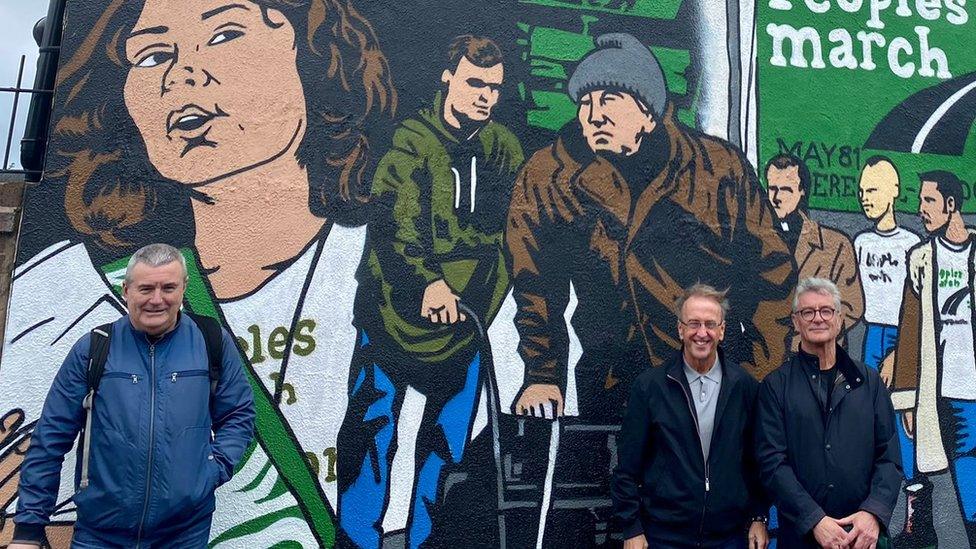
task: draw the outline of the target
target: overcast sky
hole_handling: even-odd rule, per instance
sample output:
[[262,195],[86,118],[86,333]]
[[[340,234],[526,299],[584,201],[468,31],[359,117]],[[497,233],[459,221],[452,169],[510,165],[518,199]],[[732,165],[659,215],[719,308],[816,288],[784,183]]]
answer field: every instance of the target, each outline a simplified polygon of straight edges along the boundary
[[[27,56],[22,87],[28,88],[33,86],[38,50],[32,36],[32,29],[36,21],[47,14],[48,0],[0,0],[0,87],[14,87],[21,55]],[[29,95],[21,94],[10,154],[10,166],[20,168],[19,152],[22,134],[30,99]],[[0,163],[3,159],[3,153],[6,146],[13,101],[13,93],[0,93]]]

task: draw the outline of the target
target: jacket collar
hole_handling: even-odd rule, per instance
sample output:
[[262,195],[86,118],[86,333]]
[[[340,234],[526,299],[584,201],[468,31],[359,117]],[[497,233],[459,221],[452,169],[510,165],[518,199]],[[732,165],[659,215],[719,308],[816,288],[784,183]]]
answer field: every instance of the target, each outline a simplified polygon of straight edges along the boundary
[[[718,352],[719,367],[722,369],[722,386],[731,385],[738,381],[742,376],[747,375],[744,370],[737,366],[728,362],[723,349],[719,345]],[[667,375],[677,380],[686,380],[684,368],[683,346],[662,366],[667,369]]]
[[[136,341],[146,342],[147,344],[152,340],[146,332],[136,329],[132,323],[131,318],[127,313],[123,318],[125,322],[125,324],[135,337]],[[176,332],[180,329],[185,316],[182,310],[179,310],[177,315],[177,319],[172,329],[162,335],[155,343],[159,343],[168,339]]]
[[796,254],[797,269],[802,270],[811,255],[818,251],[822,251],[825,247],[822,228],[819,224],[809,218],[807,214],[803,212],[798,212],[802,222],[800,229],[799,237],[797,241]]
[[[458,143],[460,142],[457,136],[451,129],[446,126],[443,116],[444,102],[444,95],[443,91],[438,91],[434,96],[432,108],[422,109],[419,113],[420,118],[441,138],[453,143]],[[481,126],[471,135],[471,139],[477,137],[492,121],[490,120]]]
[[[840,345],[836,345],[836,366],[840,375],[845,381],[850,383],[853,389],[863,384],[865,379],[866,373],[861,365],[854,361]],[[816,356],[806,352],[801,349],[797,350],[797,357],[807,373],[815,373],[819,371],[819,362]]]
[[[837,345],[835,366],[838,373],[834,381],[834,387],[829,405],[830,410],[834,410],[847,394],[864,384],[866,377],[864,366],[852,360],[843,348]],[[800,349],[796,355],[796,359],[800,361],[804,372],[804,376],[810,384],[811,389],[823,405],[823,399],[818,390],[819,384],[814,381],[820,373],[818,358]]]

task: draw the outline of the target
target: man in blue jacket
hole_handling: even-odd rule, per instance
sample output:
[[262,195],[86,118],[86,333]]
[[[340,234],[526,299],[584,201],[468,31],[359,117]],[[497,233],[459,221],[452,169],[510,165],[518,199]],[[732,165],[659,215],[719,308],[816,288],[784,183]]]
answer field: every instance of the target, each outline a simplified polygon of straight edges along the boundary
[[859,549],[874,548],[884,538],[901,484],[902,474],[898,439],[891,399],[877,371],[851,359],[837,341],[842,320],[840,292],[831,280],[808,277],[800,282],[794,294],[794,326],[801,339],[799,351],[777,370],[765,378],[760,389],[757,418],[757,457],[766,487],[779,511],[778,549],[848,548]]
[[[78,459],[75,478],[77,515],[72,548],[159,547],[204,548],[208,542],[216,487],[229,480],[252,436],[255,415],[251,391],[232,337],[222,329],[219,377],[212,383],[205,333],[194,320],[180,312],[187,281],[186,262],[177,249],[154,243],[135,252],[128,264],[122,290],[129,314],[111,324],[107,361],[91,408],[89,455]],[[21,470],[12,549],[39,547],[57,501],[62,461],[87,420],[83,403],[89,391],[88,375],[91,333],[80,338],[62,365],[50,389]]]
[[725,293],[699,283],[687,289],[675,305],[680,315],[677,328],[683,347],[659,368],[645,368],[633,384],[619,438],[619,460],[610,485],[617,525],[625,537],[624,549],[670,548],[765,549],[768,542],[765,512],[769,508],[761,489],[751,444],[758,382],[734,361],[726,360],[718,345],[725,337],[725,319],[729,307]]

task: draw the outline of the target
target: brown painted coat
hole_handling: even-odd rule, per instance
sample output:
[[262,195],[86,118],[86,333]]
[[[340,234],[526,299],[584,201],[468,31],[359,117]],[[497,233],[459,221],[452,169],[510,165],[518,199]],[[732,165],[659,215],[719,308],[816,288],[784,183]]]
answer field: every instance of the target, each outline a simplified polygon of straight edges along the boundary
[[856,256],[851,241],[842,233],[834,229],[822,226],[803,213],[799,212],[803,222],[795,253],[795,257],[799,279],[814,277],[829,279],[837,285],[841,295],[841,305],[843,317],[843,332],[847,331],[862,318],[864,310],[864,299],[861,281],[858,273]]
[[606,390],[621,382],[625,386],[646,365],[658,366],[679,347],[675,302],[684,287],[699,281],[730,290],[732,310],[726,331],[726,347],[731,349],[730,357],[759,379],[785,361],[792,288],[796,281],[791,254],[774,226],[774,217],[752,168],[739,151],[726,142],[689,129],[675,121],[670,107],[653,135],[668,153],[660,171],[646,185],[632,186],[611,162],[580,145],[579,126],[568,127],[554,144],[536,152],[518,176],[509,214],[507,242],[512,256],[520,353],[527,366],[526,383],[566,384],[568,340],[564,315],[571,283],[580,301],[572,322],[583,348],[583,356],[576,368],[577,387],[582,386],[581,370],[596,376]]

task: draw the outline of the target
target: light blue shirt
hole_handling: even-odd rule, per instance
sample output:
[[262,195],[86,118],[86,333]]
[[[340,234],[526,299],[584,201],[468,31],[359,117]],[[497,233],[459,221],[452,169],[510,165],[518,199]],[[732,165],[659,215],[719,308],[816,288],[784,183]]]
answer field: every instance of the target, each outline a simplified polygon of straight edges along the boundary
[[715,418],[718,396],[722,380],[722,369],[716,356],[715,362],[707,373],[701,374],[689,366],[687,362],[684,363],[684,369],[689,385],[697,416],[698,429],[705,460],[708,460],[712,435],[714,428]]

